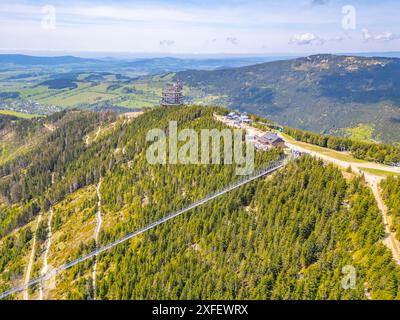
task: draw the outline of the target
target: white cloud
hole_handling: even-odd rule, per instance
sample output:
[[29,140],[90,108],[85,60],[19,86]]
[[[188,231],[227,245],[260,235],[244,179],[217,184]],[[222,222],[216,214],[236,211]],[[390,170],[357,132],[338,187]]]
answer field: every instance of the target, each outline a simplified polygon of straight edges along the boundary
[[160,42],[160,46],[165,47],[170,47],[174,45],[175,43],[175,41],[173,40],[161,40]]
[[328,3],[330,1],[328,0],[312,0],[311,5],[314,6],[324,5]]
[[314,45],[312,44],[321,45],[325,43],[324,39],[320,38],[320,37],[313,33],[308,32],[306,33],[293,35],[289,43],[291,44],[302,45]]
[[390,32],[384,32],[386,33],[378,34],[375,36],[375,40],[380,41],[384,41],[386,42],[400,39],[400,35],[394,34]]
[[390,42],[395,40],[399,40],[400,39],[400,35],[396,34],[394,34],[391,32],[386,32],[374,35],[373,33],[368,30],[369,29],[363,28],[362,31],[363,39],[365,42],[372,41]]
[[363,40],[365,41],[369,41],[373,39],[373,35],[371,33],[368,29],[364,28],[363,30],[362,28],[362,32]]
[[338,36],[336,36],[329,40],[333,41],[338,42],[343,42],[343,41],[352,39],[350,35],[346,33],[343,34]]
[[[202,7],[197,7],[174,5],[149,4],[137,3],[133,1],[127,5],[118,4],[110,5],[101,5],[83,1],[79,1],[66,5],[55,5],[58,15],[68,17],[68,23],[76,22],[95,21],[99,23],[120,22],[129,22],[154,23],[187,23],[210,24],[232,24],[240,26],[255,25],[269,25],[279,23],[286,24],[309,23],[317,24],[329,21],[334,22],[335,20],[327,16],[314,16],[311,12],[303,11],[301,16],[298,16],[298,9],[283,7],[275,7],[270,3],[262,3],[249,5],[245,3],[233,5],[219,5],[210,8],[206,6]],[[0,13],[11,15],[25,15],[35,19],[40,15],[41,5],[36,5],[13,3],[0,3]]]
[[227,37],[226,40],[227,42],[233,45],[237,45],[239,44],[239,40],[235,37]]
[[[363,13],[362,22],[372,30],[379,27],[392,32],[371,34],[368,30],[364,37],[352,35],[352,41],[341,35],[340,22],[341,18],[340,7],[333,1],[326,5],[324,0],[305,0],[295,2],[288,0],[219,1],[198,5],[198,1],[163,1],[159,0],[123,1],[100,1],[74,0],[66,5],[59,1],[54,1],[57,15],[57,30],[42,30],[41,25],[42,18],[40,2],[20,0],[2,0],[0,4],[0,51],[8,48],[40,50],[74,50],[148,52],[164,52],[185,53],[189,52],[216,53],[229,53],[316,52],[321,50],[318,45],[324,44],[324,51],[337,52],[347,52],[365,50],[395,51],[398,44],[395,40],[400,31],[397,21],[400,4],[364,6],[360,4],[359,11]],[[363,41],[369,34],[373,41]],[[268,42],[269,47],[261,46]],[[312,1],[317,6],[311,6]],[[167,41],[174,41],[173,45]]]

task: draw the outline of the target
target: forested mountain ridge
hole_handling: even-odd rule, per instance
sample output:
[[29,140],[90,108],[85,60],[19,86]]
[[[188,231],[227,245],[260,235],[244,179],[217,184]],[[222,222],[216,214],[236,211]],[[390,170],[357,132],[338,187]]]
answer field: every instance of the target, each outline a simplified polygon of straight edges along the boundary
[[369,139],[388,142],[399,142],[400,132],[400,81],[398,76],[400,72],[400,59],[392,58],[321,55],[310,56],[310,57],[278,61],[238,68],[210,71],[186,71],[177,73],[174,78],[184,81],[187,86],[200,90],[216,104],[246,111],[269,118],[285,125],[314,132],[357,137],[361,135],[362,139]]
[[[57,275],[53,285],[44,292],[45,298],[70,299],[225,299],[367,299],[366,291],[375,299],[399,299],[400,270],[393,261],[390,252],[380,243],[384,232],[380,213],[372,195],[360,177],[351,176],[346,179],[340,170],[309,157],[302,157],[268,179],[260,179],[133,239],[98,257],[97,286],[93,287],[92,276],[93,260],[89,260]],[[37,236],[31,277],[39,275],[44,264],[49,222],[52,230],[48,264],[54,268],[79,257],[97,247],[94,239],[97,205],[96,186],[102,176],[100,191],[103,223],[98,242],[103,245],[204,197],[235,179],[235,166],[213,165],[150,165],[146,160],[146,132],[154,128],[167,129],[170,121],[177,121],[179,128],[213,128],[222,129],[227,127],[214,119],[213,112],[225,113],[226,109],[195,107],[178,107],[148,111],[136,119],[117,118],[112,114],[71,111],[56,115],[53,120],[46,119],[49,128],[43,138],[46,142],[0,166],[3,171],[16,168],[0,179],[1,204],[0,267],[0,292],[23,281],[33,246],[33,235]],[[352,291],[342,288],[342,267],[352,265],[357,271],[356,287]],[[256,166],[267,163],[280,155],[282,150],[257,153]],[[37,298],[39,289],[38,285],[30,290],[30,298]],[[97,137],[88,140],[87,135]]]

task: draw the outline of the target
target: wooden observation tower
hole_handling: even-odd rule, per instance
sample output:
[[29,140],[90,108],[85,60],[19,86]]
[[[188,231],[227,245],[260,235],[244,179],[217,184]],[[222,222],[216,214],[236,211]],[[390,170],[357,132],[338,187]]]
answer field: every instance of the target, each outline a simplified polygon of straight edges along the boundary
[[161,106],[176,106],[183,105],[183,83],[182,81],[178,81],[172,85],[168,85],[163,89],[161,102]]

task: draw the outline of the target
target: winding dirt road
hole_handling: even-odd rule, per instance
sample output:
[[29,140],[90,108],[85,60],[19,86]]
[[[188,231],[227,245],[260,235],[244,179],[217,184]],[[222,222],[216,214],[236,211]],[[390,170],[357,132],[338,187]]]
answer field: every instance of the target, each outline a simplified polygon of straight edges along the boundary
[[[96,188],[97,198],[98,201],[97,204],[96,223],[95,236],[96,250],[98,247],[98,241],[99,235],[102,225],[103,219],[102,221],[101,206],[101,195],[100,190],[102,181],[101,177]],[[96,294],[95,296],[96,288],[96,281],[97,261],[97,256],[96,254],[92,273],[93,295],[94,301],[96,298]]]
[[[29,283],[30,279],[31,272],[35,256],[36,242],[36,233],[42,219],[42,214],[39,214],[38,219],[36,226],[36,229],[34,233],[33,238],[32,247],[30,256],[25,277],[25,284]],[[25,300],[29,300],[29,291],[28,289],[23,292],[23,299]]]
[[379,208],[382,213],[383,217],[383,221],[385,229],[385,237],[382,242],[392,251],[393,257],[398,265],[400,265],[400,243],[397,239],[395,233],[390,231],[391,217],[387,213],[387,208],[382,198],[380,193],[379,186],[380,182],[370,183],[372,189]]
[[[48,257],[51,245],[52,231],[51,225],[54,212],[53,208],[51,206],[50,211],[50,216],[48,220],[48,237],[46,241],[46,248],[45,250],[43,262],[43,266],[41,271],[41,275],[43,276],[47,274],[48,270]],[[42,283],[39,288],[39,300],[43,300],[44,294],[44,286]]]

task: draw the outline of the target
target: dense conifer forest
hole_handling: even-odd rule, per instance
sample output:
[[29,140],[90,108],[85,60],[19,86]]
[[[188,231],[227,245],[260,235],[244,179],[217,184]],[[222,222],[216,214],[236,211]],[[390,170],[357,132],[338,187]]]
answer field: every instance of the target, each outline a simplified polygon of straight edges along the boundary
[[[52,285],[46,291],[46,298],[63,299],[366,299],[400,299],[400,268],[393,262],[391,253],[382,243],[384,232],[382,218],[372,193],[362,178],[353,174],[344,175],[339,169],[308,156],[302,156],[271,176],[257,180],[153,229],[98,256],[97,285],[93,288],[92,273],[94,258],[57,275]],[[214,120],[214,112],[225,113],[226,109],[195,107],[158,108],[146,112],[136,119],[128,119],[114,114],[71,111],[61,113],[45,119],[24,120],[24,126],[41,131],[40,137],[23,152],[8,156],[0,167],[0,292],[23,282],[32,250],[35,249],[31,277],[39,275],[44,263],[49,222],[52,230],[52,240],[47,263],[54,268],[79,257],[97,248],[94,239],[97,205],[96,186],[102,178],[100,190],[103,221],[98,243],[102,246],[214,192],[238,178],[235,174],[235,165],[192,165],[183,164],[151,165],[146,160],[148,130],[158,128],[167,132],[170,121],[178,121],[178,128],[192,128],[196,130],[211,128],[224,129],[225,125]],[[389,179],[383,187],[387,194],[387,204],[397,216],[399,195],[391,192],[398,187],[398,179]],[[261,167],[282,155],[281,149],[256,153],[256,167]],[[344,270],[350,266],[356,271],[355,288],[343,289]],[[39,285],[28,290],[32,298],[38,298]],[[9,298],[20,299],[21,295],[17,294]]]

